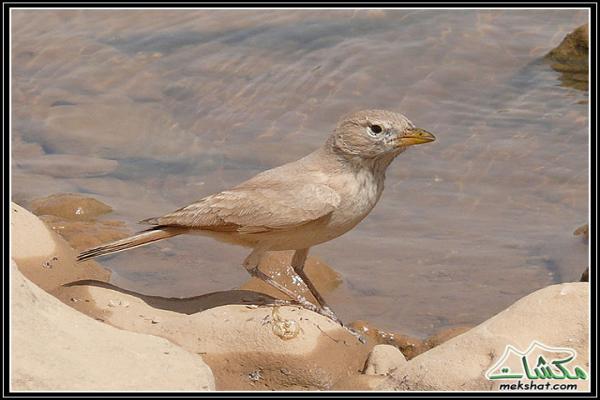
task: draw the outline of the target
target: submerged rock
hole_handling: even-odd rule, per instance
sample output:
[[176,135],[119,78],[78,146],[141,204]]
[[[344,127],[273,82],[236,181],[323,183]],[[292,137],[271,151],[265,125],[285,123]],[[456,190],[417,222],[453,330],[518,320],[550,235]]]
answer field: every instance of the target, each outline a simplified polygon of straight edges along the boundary
[[114,171],[118,166],[118,162],[114,160],[63,154],[45,154],[25,159],[15,160],[15,165],[32,173],[61,178],[96,177],[106,175]]
[[78,194],[64,193],[62,194],[56,194],[41,198],[31,201],[30,206],[33,213],[37,215],[51,215],[71,220],[89,220],[94,219],[101,215],[106,214],[112,211],[111,207],[93,198]]
[[56,232],[60,234],[74,249],[80,251],[126,237],[130,234],[129,230],[124,222],[115,220],[82,220],[82,221],[66,219],[51,215],[43,215],[39,217]]

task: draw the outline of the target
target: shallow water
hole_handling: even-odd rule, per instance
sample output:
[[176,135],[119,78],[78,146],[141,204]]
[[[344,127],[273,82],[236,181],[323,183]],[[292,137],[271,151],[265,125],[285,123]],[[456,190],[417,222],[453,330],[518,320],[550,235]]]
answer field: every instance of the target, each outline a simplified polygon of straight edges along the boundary
[[[409,149],[389,167],[383,198],[368,218],[350,233],[311,251],[344,275],[345,287],[327,296],[343,320],[365,319],[384,329],[424,336],[448,325],[479,323],[524,295],[552,283],[577,280],[587,265],[587,245],[571,233],[588,219],[588,93],[561,86],[558,74],[540,59],[570,31],[587,21],[587,12],[579,10],[262,10],[209,10],[51,11],[13,10],[12,75],[12,199],[25,205],[33,198],[59,192],[84,192],[107,203],[135,230],[137,220],[161,214],[238,183],[264,170],[303,156],[321,144],[342,114],[365,107],[398,110],[439,138],[435,143]],[[202,238],[180,237],[170,241],[105,258],[100,261],[113,270],[113,283],[148,294],[183,297],[237,287],[246,280],[246,272],[239,265],[248,251]]]

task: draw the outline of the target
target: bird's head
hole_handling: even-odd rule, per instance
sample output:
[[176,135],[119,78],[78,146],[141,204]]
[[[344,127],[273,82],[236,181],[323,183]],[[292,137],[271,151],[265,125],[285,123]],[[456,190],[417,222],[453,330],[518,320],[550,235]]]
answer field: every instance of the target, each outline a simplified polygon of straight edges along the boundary
[[422,129],[415,127],[411,121],[401,114],[383,110],[364,110],[349,114],[341,118],[331,138],[329,143],[337,153],[354,158],[358,157],[364,159],[392,159],[403,151],[409,146],[431,142],[436,139],[432,134]]

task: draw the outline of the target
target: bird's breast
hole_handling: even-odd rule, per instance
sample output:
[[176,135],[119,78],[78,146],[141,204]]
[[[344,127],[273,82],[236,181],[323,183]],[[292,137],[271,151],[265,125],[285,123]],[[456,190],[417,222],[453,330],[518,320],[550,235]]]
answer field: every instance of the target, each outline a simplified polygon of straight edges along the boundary
[[384,177],[375,175],[369,170],[364,169],[359,171],[344,175],[342,179],[339,179],[339,186],[336,188],[340,196],[341,200],[339,207],[333,213],[330,223],[331,227],[336,227],[347,230],[351,229],[369,214],[378,201],[382,194]]

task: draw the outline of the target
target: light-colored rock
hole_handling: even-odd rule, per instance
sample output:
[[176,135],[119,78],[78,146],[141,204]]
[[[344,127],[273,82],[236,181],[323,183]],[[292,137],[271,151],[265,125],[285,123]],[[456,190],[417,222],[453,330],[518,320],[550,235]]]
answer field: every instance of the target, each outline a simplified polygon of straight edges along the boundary
[[[212,368],[218,390],[288,390],[331,389],[340,381],[352,375],[358,375],[363,367],[370,347],[359,342],[356,337],[327,318],[307,310],[293,306],[280,306],[226,305],[191,314],[171,310],[177,309],[177,299],[143,298],[116,290],[107,285],[93,286],[83,285],[62,288],[60,295],[63,300],[77,298],[82,300],[70,303],[73,307],[122,329],[164,337],[191,352],[201,354],[204,360]],[[128,304],[128,307],[109,307],[111,300],[113,304]],[[180,299],[182,304],[190,300]]]
[[11,256],[17,264],[20,270],[25,276],[44,290],[51,291],[66,283],[87,279],[106,281],[110,278],[110,273],[94,261],[82,263],[76,263],[76,253],[63,238],[46,226],[39,218],[15,203],[11,203],[10,223],[11,229]]
[[11,266],[11,390],[16,391],[78,391],[168,391],[195,391],[214,390],[214,379],[210,370],[198,355],[190,353],[164,339],[137,333],[123,331],[94,320],[66,306],[25,278],[12,261]]
[[[566,283],[559,285],[553,285],[537,291],[521,299],[507,309],[474,328],[416,357],[394,372],[390,376],[384,383],[378,386],[378,390],[493,390],[498,388],[499,381],[494,382],[486,379],[484,375],[502,356],[507,345],[511,345],[522,351],[526,350],[533,341],[538,341],[548,346],[574,349],[577,353],[576,364],[589,371],[589,283]],[[588,390],[590,381],[577,381],[579,390]]]
[[35,257],[48,257],[57,251],[57,244],[51,232],[42,221],[17,204],[13,203],[11,205],[11,255],[16,260]]
[[398,348],[391,345],[381,344],[383,345],[378,345],[373,348],[367,360],[364,372],[367,375],[387,375],[399,368],[402,368],[407,362],[407,360]]
[[346,378],[338,382],[332,389],[336,391],[375,391],[385,380],[387,376],[381,375],[370,375],[362,374],[360,375],[353,375]]

